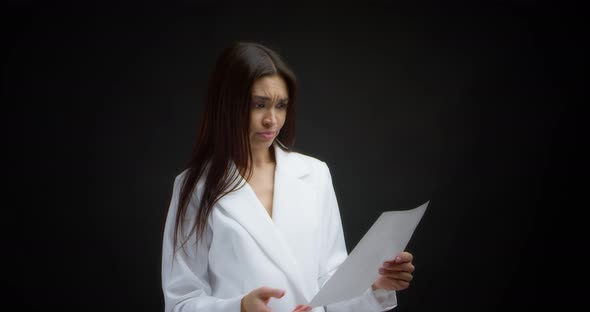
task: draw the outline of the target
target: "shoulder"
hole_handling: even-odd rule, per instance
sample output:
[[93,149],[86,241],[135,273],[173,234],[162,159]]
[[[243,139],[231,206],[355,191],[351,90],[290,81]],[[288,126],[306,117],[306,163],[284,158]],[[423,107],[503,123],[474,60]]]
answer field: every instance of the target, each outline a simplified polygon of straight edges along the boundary
[[282,170],[286,170],[299,177],[310,176],[322,176],[329,175],[328,165],[324,161],[312,156],[307,155],[297,151],[289,151],[277,150],[277,160],[278,166],[280,166]]
[[[190,173],[191,168],[187,168],[175,176],[174,181],[173,188],[174,192],[180,193],[182,189],[185,184],[185,181],[188,177],[191,172]],[[195,186],[194,185],[193,196],[194,196],[198,193],[199,195],[202,190],[204,182],[204,178],[202,176],[197,182]]]
[[309,167],[311,169],[322,169],[327,166],[326,162],[315,157],[304,154],[300,152],[289,152],[292,156],[302,163]]
[[174,183],[174,185],[175,187],[179,185],[183,182],[185,178],[188,173],[189,169],[185,169],[181,172],[175,176]]

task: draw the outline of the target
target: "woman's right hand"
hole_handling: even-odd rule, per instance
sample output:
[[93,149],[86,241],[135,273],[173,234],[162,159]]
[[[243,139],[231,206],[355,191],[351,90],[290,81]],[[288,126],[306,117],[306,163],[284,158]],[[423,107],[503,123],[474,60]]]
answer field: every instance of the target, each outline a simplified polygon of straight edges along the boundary
[[272,311],[266,306],[271,298],[282,298],[286,292],[283,290],[270,288],[268,287],[261,287],[256,289],[255,289],[242,298],[241,303],[241,312],[268,312]]

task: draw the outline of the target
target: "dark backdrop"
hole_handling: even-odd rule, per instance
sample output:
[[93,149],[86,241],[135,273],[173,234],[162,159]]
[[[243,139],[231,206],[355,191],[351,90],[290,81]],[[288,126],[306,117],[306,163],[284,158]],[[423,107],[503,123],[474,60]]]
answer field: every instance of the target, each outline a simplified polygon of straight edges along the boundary
[[551,307],[568,310],[571,300],[586,293],[581,255],[587,244],[579,213],[586,203],[576,200],[584,188],[580,153],[586,141],[581,132],[581,113],[575,110],[583,93],[572,87],[582,86],[582,21],[575,7],[528,1],[463,4],[446,2],[400,6],[376,0],[360,6],[234,4],[210,2],[169,7],[115,4],[46,6],[23,0],[2,6],[3,49],[2,74],[4,156],[6,190],[3,222],[4,253],[3,293],[24,310],[119,311],[163,311],[160,277],[161,224],[170,199],[173,181],[187,159],[197,125],[209,71],[221,49],[235,40],[257,41],[276,49],[293,67],[300,81],[297,149],[329,163],[338,197],[348,249],[352,249],[382,211],[410,209],[430,199],[430,206],[407,249],[414,253],[417,270],[411,287],[399,294],[399,311],[493,311],[511,308]]

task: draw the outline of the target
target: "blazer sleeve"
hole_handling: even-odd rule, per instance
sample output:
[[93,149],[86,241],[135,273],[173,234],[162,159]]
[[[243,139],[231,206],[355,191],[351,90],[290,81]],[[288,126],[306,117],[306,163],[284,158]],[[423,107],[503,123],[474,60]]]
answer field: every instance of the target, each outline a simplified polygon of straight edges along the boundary
[[[329,169],[326,163],[322,162],[322,170],[320,186],[320,197],[325,211],[323,223],[325,224],[321,241],[318,282],[319,289],[323,286],[336,271],[348,256],[338,204]],[[371,312],[386,311],[392,309],[397,306],[396,291],[376,290],[374,292],[370,286],[361,296],[344,301],[331,304],[324,308],[329,312],[358,312],[362,311]]]
[[[175,178],[172,197],[166,219],[163,235],[162,258],[162,285],[165,303],[165,312],[171,312],[182,311],[186,312],[201,311],[230,312],[240,311],[240,306],[242,295],[232,298],[219,298],[211,296],[211,288],[208,273],[208,256],[211,234],[211,229],[207,227],[206,236],[197,243],[194,233],[184,246],[184,250],[179,249],[173,260],[173,250],[179,248],[173,248],[174,228],[182,179],[182,174]],[[188,209],[189,220],[193,218],[196,212],[195,201],[191,200]],[[183,235],[187,235],[190,229],[189,225],[195,222],[183,224]],[[179,241],[187,236],[178,235]]]

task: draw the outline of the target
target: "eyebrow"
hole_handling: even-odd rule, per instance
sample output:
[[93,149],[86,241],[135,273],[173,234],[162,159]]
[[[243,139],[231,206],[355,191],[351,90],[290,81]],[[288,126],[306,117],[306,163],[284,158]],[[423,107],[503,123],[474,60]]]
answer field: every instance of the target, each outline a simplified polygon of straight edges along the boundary
[[[251,97],[254,99],[260,99],[268,101],[272,99],[271,98],[264,96],[259,96],[255,95]],[[280,99],[279,102],[288,102],[289,98],[287,97]]]

